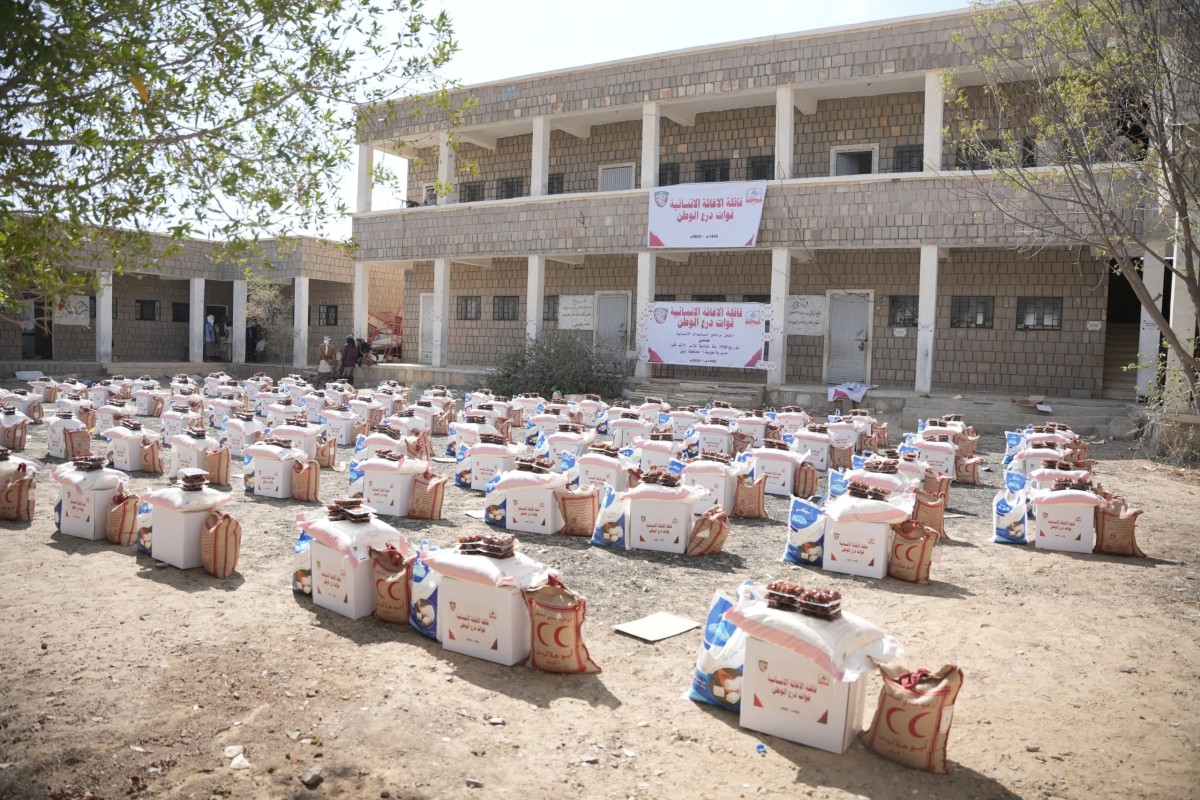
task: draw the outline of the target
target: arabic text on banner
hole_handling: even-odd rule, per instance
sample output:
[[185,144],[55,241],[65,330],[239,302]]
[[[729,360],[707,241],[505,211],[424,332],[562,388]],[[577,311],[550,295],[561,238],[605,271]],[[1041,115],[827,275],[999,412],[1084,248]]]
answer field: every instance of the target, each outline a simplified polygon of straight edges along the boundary
[[747,181],[673,185],[652,189],[649,193],[648,246],[652,248],[740,248],[756,246],[767,185],[767,181]]
[[716,303],[658,302],[647,313],[645,338],[646,346],[640,358],[647,363],[744,368],[766,368],[762,359],[765,324],[763,303]]

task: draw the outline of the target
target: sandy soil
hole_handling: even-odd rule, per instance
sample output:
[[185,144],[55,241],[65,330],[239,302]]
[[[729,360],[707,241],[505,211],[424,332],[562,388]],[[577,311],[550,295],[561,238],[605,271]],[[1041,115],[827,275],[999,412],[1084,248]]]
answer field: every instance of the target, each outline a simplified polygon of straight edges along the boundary
[[[522,535],[525,552],[558,568],[566,583],[590,598],[589,649],[605,671],[597,676],[554,676],[451,654],[411,630],[368,619],[355,622],[320,609],[289,589],[296,503],[237,495],[232,510],[246,530],[238,575],[219,582],[198,569],[182,572],[109,544],[55,535],[51,519],[56,487],[43,480],[35,522],[0,531],[0,625],[4,682],[0,695],[0,798],[181,797],[487,798],[846,797],[895,798],[1200,798],[1200,538],[1200,495],[1195,478],[1132,456],[1126,442],[1094,446],[1098,479],[1146,511],[1138,531],[1147,560],[1070,555],[991,543],[989,502],[999,482],[998,436],[984,443],[986,487],[954,487],[951,513],[928,586],[836,576],[783,565],[786,500],[769,500],[772,521],[736,521],[725,553],[707,559],[606,551],[578,539]],[[908,650],[901,662],[915,669],[957,662],[967,673],[948,746],[954,773],[938,777],[904,769],[856,744],[841,757],[739,729],[735,715],[684,700],[700,632],[649,645],[613,632],[611,626],[661,609],[702,621],[714,589],[781,576],[842,589],[846,607],[896,635]],[[444,522],[398,521],[407,536],[447,545],[458,533],[483,526],[462,512],[482,508],[481,495],[450,487]],[[347,486],[344,469],[323,474],[323,498],[337,497]],[[228,745],[243,745],[251,768],[233,771],[223,752]],[[35,428],[25,456],[45,461],[45,428]],[[314,765],[322,767],[323,784],[307,790],[297,777]],[[864,723],[870,722],[880,681],[871,675]],[[161,487],[163,478],[135,475],[133,489]]]

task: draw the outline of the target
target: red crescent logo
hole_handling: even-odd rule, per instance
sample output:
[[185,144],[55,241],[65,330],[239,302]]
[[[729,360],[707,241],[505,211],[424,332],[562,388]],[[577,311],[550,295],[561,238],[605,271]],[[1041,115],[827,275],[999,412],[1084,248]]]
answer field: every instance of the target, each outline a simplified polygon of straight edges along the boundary
[[550,623],[543,622],[539,622],[536,627],[536,636],[539,642],[544,646],[549,647],[550,645],[544,638],[542,635],[542,629]]
[[405,581],[392,581],[387,584],[387,595],[389,599],[399,602],[406,601],[407,587]]
[[916,731],[916,726],[921,718],[930,714],[932,712],[923,712],[914,716],[910,721],[908,725],[908,730],[911,736],[918,739],[925,738]]
[[901,735],[899,731],[897,731],[891,722],[891,716],[895,713],[904,711],[903,707],[896,706],[889,709],[885,712],[885,722],[888,728],[896,735]]
[[568,649],[569,645],[560,640],[560,634],[568,630],[568,626],[560,626],[554,631],[553,639],[558,646],[564,649]]
[[918,547],[918,545],[910,545],[905,548],[904,559],[909,562],[916,561],[912,555],[912,550]]

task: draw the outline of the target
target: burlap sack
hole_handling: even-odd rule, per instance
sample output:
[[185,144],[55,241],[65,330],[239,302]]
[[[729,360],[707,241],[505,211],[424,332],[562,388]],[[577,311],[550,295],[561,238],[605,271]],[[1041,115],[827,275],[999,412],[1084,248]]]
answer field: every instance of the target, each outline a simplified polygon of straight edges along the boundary
[[304,462],[297,460],[293,462],[292,498],[302,502],[318,502],[320,486],[320,464],[315,460]]
[[794,497],[809,498],[819,493],[820,474],[813,464],[806,461],[798,466],[794,472],[793,491]]
[[782,439],[783,433],[782,425],[774,424],[769,422],[765,425],[764,434],[764,439],[778,440]]
[[126,547],[133,546],[136,540],[138,525],[138,509],[140,502],[138,496],[119,493],[113,498],[113,505],[108,514],[106,526],[106,538],[114,544]]
[[408,517],[414,519],[426,519],[431,520],[443,518],[442,510],[446,485],[449,479],[430,470],[422,475],[416,477],[414,481],[413,494],[409,509]]
[[955,665],[948,665],[933,674],[924,669],[909,673],[900,667],[880,666],[883,683],[876,712],[870,728],[862,735],[863,743],[878,754],[905,766],[938,774],[947,773],[946,746],[952,722],[954,705],[964,678],[962,670]]
[[376,608],[373,616],[382,621],[404,625],[409,625],[411,572],[415,554],[405,555],[389,542],[385,549],[369,548],[369,552],[375,581],[376,593]]
[[381,408],[370,408],[368,411],[368,427],[377,427],[382,424],[384,408],[380,407]]
[[940,475],[927,470],[922,486],[922,490],[927,494],[944,498],[947,504],[949,495],[950,487],[954,481],[952,477],[944,475]]
[[140,470],[149,473],[160,474],[164,472],[164,466],[161,440],[144,440],[139,449],[140,459]]
[[852,445],[841,447],[836,447],[831,445],[829,449],[829,469],[852,469],[854,449]]
[[204,528],[201,534],[202,563],[205,571],[219,579],[227,578],[235,572],[240,550],[241,527],[239,522],[223,512],[210,511],[206,519]]
[[889,423],[878,423],[873,428],[872,433],[876,438],[876,448],[883,448],[889,446]]
[[75,415],[77,419],[84,423],[86,429],[90,432],[96,425],[96,410],[82,407],[77,409]]
[[57,386],[47,386],[43,388],[41,402],[47,404],[56,402],[59,395],[59,390]]
[[598,488],[594,486],[576,488],[566,487],[555,490],[554,494],[564,521],[564,526],[561,533],[572,536],[592,536],[599,510],[600,494]]
[[164,412],[166,399],[160,396],[155,396],[150,399],[148,410],[149,410],[149,416],[156,417],[161,417]]
[[23,420],[15,425],[2,429],[2,435],[0,435],[0,445],[12,451],[20,451],[25,449],[27,438],[27,429],[28,423]]
[[915,500],[911,519],[926,527],[933,529],[940,534],[944,533],[944,517],[947,499],[928,494],[921,490],[914,492]]
[[939,532],[914,520],[909,520],[892,526],[894,534],[891,555],[888,564],[888,575],[903,581],[915,583],[929,583],[930,567]]
[[968,458],[961,455],[957,455],[955,461],[955,468],[956,476],[954,482],[970,485],[980,485],[980,471],[982,464],[982,457],[974,457]]
[[428,460],[432,459],[432,442],[431,437],[428,431],[421,431],[414,435],[405,437],[406,453],[407,457],[422,460]]
[[596,673],[601,671],[599,666],[592,660],[584,641],[584,627],[586,619],[586,599],[568,589],[556,578],[551,578],[550,584],[534,589],[523,590],[523,596],[529,611],[531,630],[531,652],[526,664],[534,669],[557,673]]
[[752,447],[754,443],[754,436],[750,434],[742,432],[734,432],[732,435],[732,454],[737,455]]
[[76,430],[63,430],[65,445],[65,460],[69,461],[91,455],[91,440],[89,430],[85,428]]
[[360,436],[366,436],[370,431],[370,424],[367,422],[357,422],[357,421],[352,424],[352,435],[355,440]]
[[316,451],[316,461],[321,468],[331,469],[335,465],[337,452],[337,439],[329,438],[318,444]]
[[519,407],[514,406],[509,408],[508,419],[510,426],[518,428],[524,428],[524,409]]
[[1123,497],[1115,496],[1110,498],[1107,505],[1095,507],[1095,520],[1096,538],[1093,552],[1099,554],[1138,557],[1146,557],[1136,543],[1136,522],[1143,510],[1129,509]]
[[[36,487],[33,475],[23,477],[10,477],[0,490],[0,519],[7,521],[31,521],[35,511],[35,499]],[[17,474],[24,475],[24,469]]]
[[450,424],[453,419],[454,412],[451,405],[447,404],[445,408],[433,417],[432,422],[432,431],[433,435],[443,436],[448,434]]
[[958,438],[958,455],[967,458],[973,457],[979,440],[979,436],[968,436],[962,433]]
[[205,468],[208,473],[208,479],[209,483],[221,486],[230,486],[231,454],[229,446],[225,445],[216,450],[205,454]]
[[511,421],[507,419],[497,419],[494,424],[498,435],[503,438],[505,442],[511,441]]
[[752,482],[747,475],[738,476],[736,484],[735,495],[731,516],[737,518],[748,518],[759,519],[768,517],[765,505],[766,474],[764,473]]
[[34,400],[29,405],[25,413],[34,424],[41,424],[44,417],[44,409],[41,401]]
[[583,418],[584,416],[582,411],[578,412],[568,412],[567,414],[569,423],[575,425],[583,425]]
[[702,556],[721,552],[731,528],[728,516],[718,504],[708,509],[696,519],[689,535],[686,551],[688,555]]
[[863,434],[859,434],[856,447],[859,452],[874,452],[878,447],[878,441],[876,435],[872,433],[871,435]]

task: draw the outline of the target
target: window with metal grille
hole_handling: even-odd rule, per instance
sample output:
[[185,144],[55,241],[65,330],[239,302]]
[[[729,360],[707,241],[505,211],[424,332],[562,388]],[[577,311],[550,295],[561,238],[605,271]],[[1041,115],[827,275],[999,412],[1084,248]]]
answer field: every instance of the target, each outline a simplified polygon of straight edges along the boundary
[[515,321],[519,319],[519,296],[495,296],[493,299],[493,320],[498,321]]
[[543,301],[543,321],[548,322],[558,322],[558,317],[559,296],[555,295],[546,295]]
[[1017,305],[1016,330],[1062,330],[1062,297],[1019,297]]
[[316,325],[321,326],[334,326],[338,325],[338,305],[317,305],[317,314]]
[[485,199],[485,185],[483,181],[474,181],[462,184],[459,193],[459,202],[478,202]]
[[916,327],[918,320],[919,296],[890,296],[889,325],[893,327]]
[[[89,318],[94,320],[97,315],[97,297],[93,295],[89,297]],[[112,318],[117,319],[117,302],[111,302],[112,314]]]
[[951,328],[985,328],[989,329],[993,327],[993,314],[994,298],[990,296],[953,296],[952,300],[951,313]]
[[658,186],[665,186],[676,185],[680,183],[680,168],[678,163],[660,163],[659,167]]
[[599,191],[605,192],[630,190],[634,188],[634,164],[629,164],[603,166],[599,168]]
[[496,195],[497,199],[508,199],[522,196],[523,184],[523,177],[508,177],[498,179],[497,184]]
[[[1005,164],[1009,161],[1001,157],[1005,150],[1005,142],[998,139],[980,141],[980,149],[960,149],[957,155],[957,165],[959,169],[978,170],[990,170],[997,164]],[[1019,142],[1020,154],[1020,167],[1027,168],[1036,166],[1036,154],[1034,140],[1030,138],[1024,138]]]
[[160,301],[154,300],[135,300],[134,319],[144,321],[157,321],[160,317]]
[[190,304],[185,302],[172,302],[172,320],[175,322],[180,322],[187,323],[190,319]]
[[696,178],[698,182],[720,182],[729,181],[730,177],[730,164],[728,159],[722,160],[707,160],[698,162],[697,167],[697,176]]
[[656,294],[654,298],[655,301],[664,302],[672,302],[676,300],[676,294]]
[[897,145],[893,150],[892,171],[897,173],[920,172],[924,170],[923,159],[923,144]]
[[698,294],[693,296],[693,302],[726,302],[726,296],[723,294]]
[[743,296],[743,302],[768,304],[771,302],[771,298],[769,294],[748,294]]
[[561,172],[548,175],[547,188],[547,194],[554,195],[564,193],[564,176]]
[[460,296],[457,300],[457,320],[481,320],[481,300],[480,296]]
[[774,172],[774,155],[761,155],[748,158],[747,166],[747,179],[752,180],[771,180],[775,177]]

